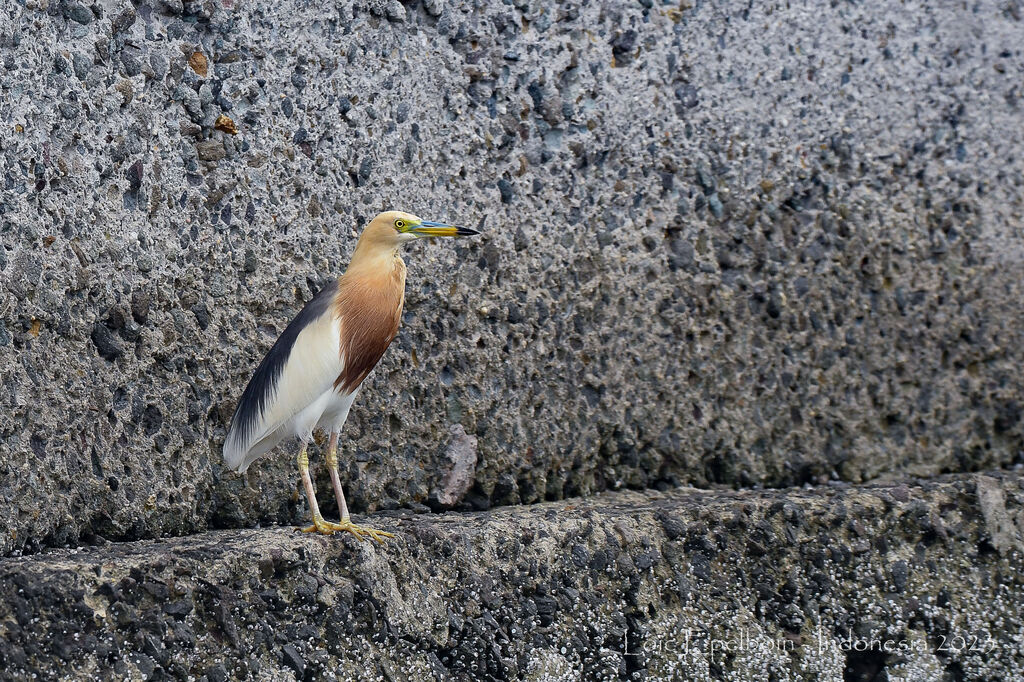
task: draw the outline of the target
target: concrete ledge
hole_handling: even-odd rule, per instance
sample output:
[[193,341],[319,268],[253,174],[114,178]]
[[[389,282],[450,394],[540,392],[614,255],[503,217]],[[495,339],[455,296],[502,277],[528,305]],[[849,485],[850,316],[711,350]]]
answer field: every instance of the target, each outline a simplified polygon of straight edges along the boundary
[[876,486],[738,492],[680,489],[667,492],[616,492],[590,498],[473,513],[374,516],[371,521],[399,535],[389,546],[378,546],[344,537],[313,537],[282,528],[213,531],[189,537],[59,550],[0,560],[0,664],[12,677],[110,674],[135,678],[414,680],[433,679],[571,680],[576,679],[872,679],[883,670],[893,679],[1019,679],[1024,673],[1021,631],[1024,474],[997,472]]

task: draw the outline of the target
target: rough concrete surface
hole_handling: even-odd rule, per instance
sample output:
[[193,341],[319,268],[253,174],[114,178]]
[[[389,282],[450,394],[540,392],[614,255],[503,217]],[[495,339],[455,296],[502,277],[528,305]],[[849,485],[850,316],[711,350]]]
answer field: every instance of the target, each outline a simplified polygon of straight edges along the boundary
[[606,489],[718,483],[740,487],[869,480],[898,471],[922,476],[1008,465],[1021,460],[1024,346],[1021,302],[1024,27],[1018,2],[934,6],[930,3],[622,3],[297,2],[16,0],[0,6],[0,243],[0,502],[0,549],[194,532],[205,528],[297,521],[305,514],[289,449],[242,477],[222,470],[219,450],[234,403],[264,351],[323,280],[344,270],[358,228],[381,208],[396,207],[481,228],[475,242],[418,244],[408,249],[409,283],[403,330],[361,395],[343,436],[343,475],[354,510],[443,507],[453,425],[478,440],[473,480],[455,508],[554,500]]
[[[0,675],[252,678],[626,679],[1012,679],[1021,677],[1022,449],[1024,445],[1024,8],[1017,0],[975,3],[510,2],[230,0],[13,0],[0,6],[0,557]],[[342,436],[342,475],[352,508],[400,535],[385,548],[265,526],[300,522],[307,514],[287,447],[241,476],[223,470],[220,449],[235,400],[276,335],[325,280],[343,271],[362,223],[386,207],[466,224],[484,233],[473,241],[416,244],[408,249],[407,306],[400,335],[364,388]],[[880,638],[906,647],[883,655],[841,647]],[[330,516],[333,496],[317,456],[321,501]]]
[[[186,538],[120,543],[0,560],[0,666],[13,679],[31,671],[69,676],[111,675],[121,679],[319,679],[412,681],[437,680],[913,680],[1009,680],[1024,677],[1024,579],[1018,567],[1024,558],[1024,475],[994,472],[880,486],[847,486],[766,492],[693,490],[605,493],[586,499],[469,513],[375,515],[398,538],[387,546],[306,535],[284,528],[212,531]],[[993,542],[1000,533],[1012,538],[1000,549]]]

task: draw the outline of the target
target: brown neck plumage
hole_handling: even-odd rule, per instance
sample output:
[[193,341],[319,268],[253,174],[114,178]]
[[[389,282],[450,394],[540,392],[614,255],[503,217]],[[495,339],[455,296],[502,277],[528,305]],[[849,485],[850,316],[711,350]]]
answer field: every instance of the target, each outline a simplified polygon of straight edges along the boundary
[[378,362],[397,333],[404,301],[405,264],[397,254],[398,239],[379,238],[367,229],[358,243],[347,271],[340,279],[334,305],[343,330],[340,351],[345,368],[335,381],[335,386],[346,391],[355,390]]

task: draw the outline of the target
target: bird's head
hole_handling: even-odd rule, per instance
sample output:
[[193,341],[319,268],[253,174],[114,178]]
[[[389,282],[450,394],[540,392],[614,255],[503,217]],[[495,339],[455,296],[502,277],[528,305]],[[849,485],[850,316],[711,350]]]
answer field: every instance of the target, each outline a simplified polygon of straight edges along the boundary
[[406,242],[425,237],[459,237],[477,235],[477,230],[422,219],[414,215],[399,211],[387,211],[377,215],[364,230],[360,242],[379,247],[394,249]]

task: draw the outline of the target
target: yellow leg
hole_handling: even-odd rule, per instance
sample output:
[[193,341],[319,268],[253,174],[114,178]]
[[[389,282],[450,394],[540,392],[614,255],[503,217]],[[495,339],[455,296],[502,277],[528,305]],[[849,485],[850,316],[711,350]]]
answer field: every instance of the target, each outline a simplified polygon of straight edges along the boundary
[[338,432],[332,431],[330,438],[330,444],[326,459],[337,501],[341,519],[340,523],[326,522],[329,527],[337,531],[346,531],[351,533],[360,540],[364,540],[367,536],[380,543],[384,543],[384,538],[393,538],[393,534],[375,529],[357,525],[351,522],[338,471],[337,450]]
[[316,499],[315,493],[309,472],[308,461],[308,457],[306,453],[307,444],[303,442],[297,461],[313,520],[313,525],[299,529],[306,533],[316,532],[327,535],[333,534],[336,531],[325,521],[320,513]]
[[349,514],[343,490],[340,484],[340,480],[338,470],[337,449],[338,435],[338,431],[332,431],[330,435],[330,442],[326,460],[332,480],[332,485],[335,493],[340,517],[343,523],[349,519]]

